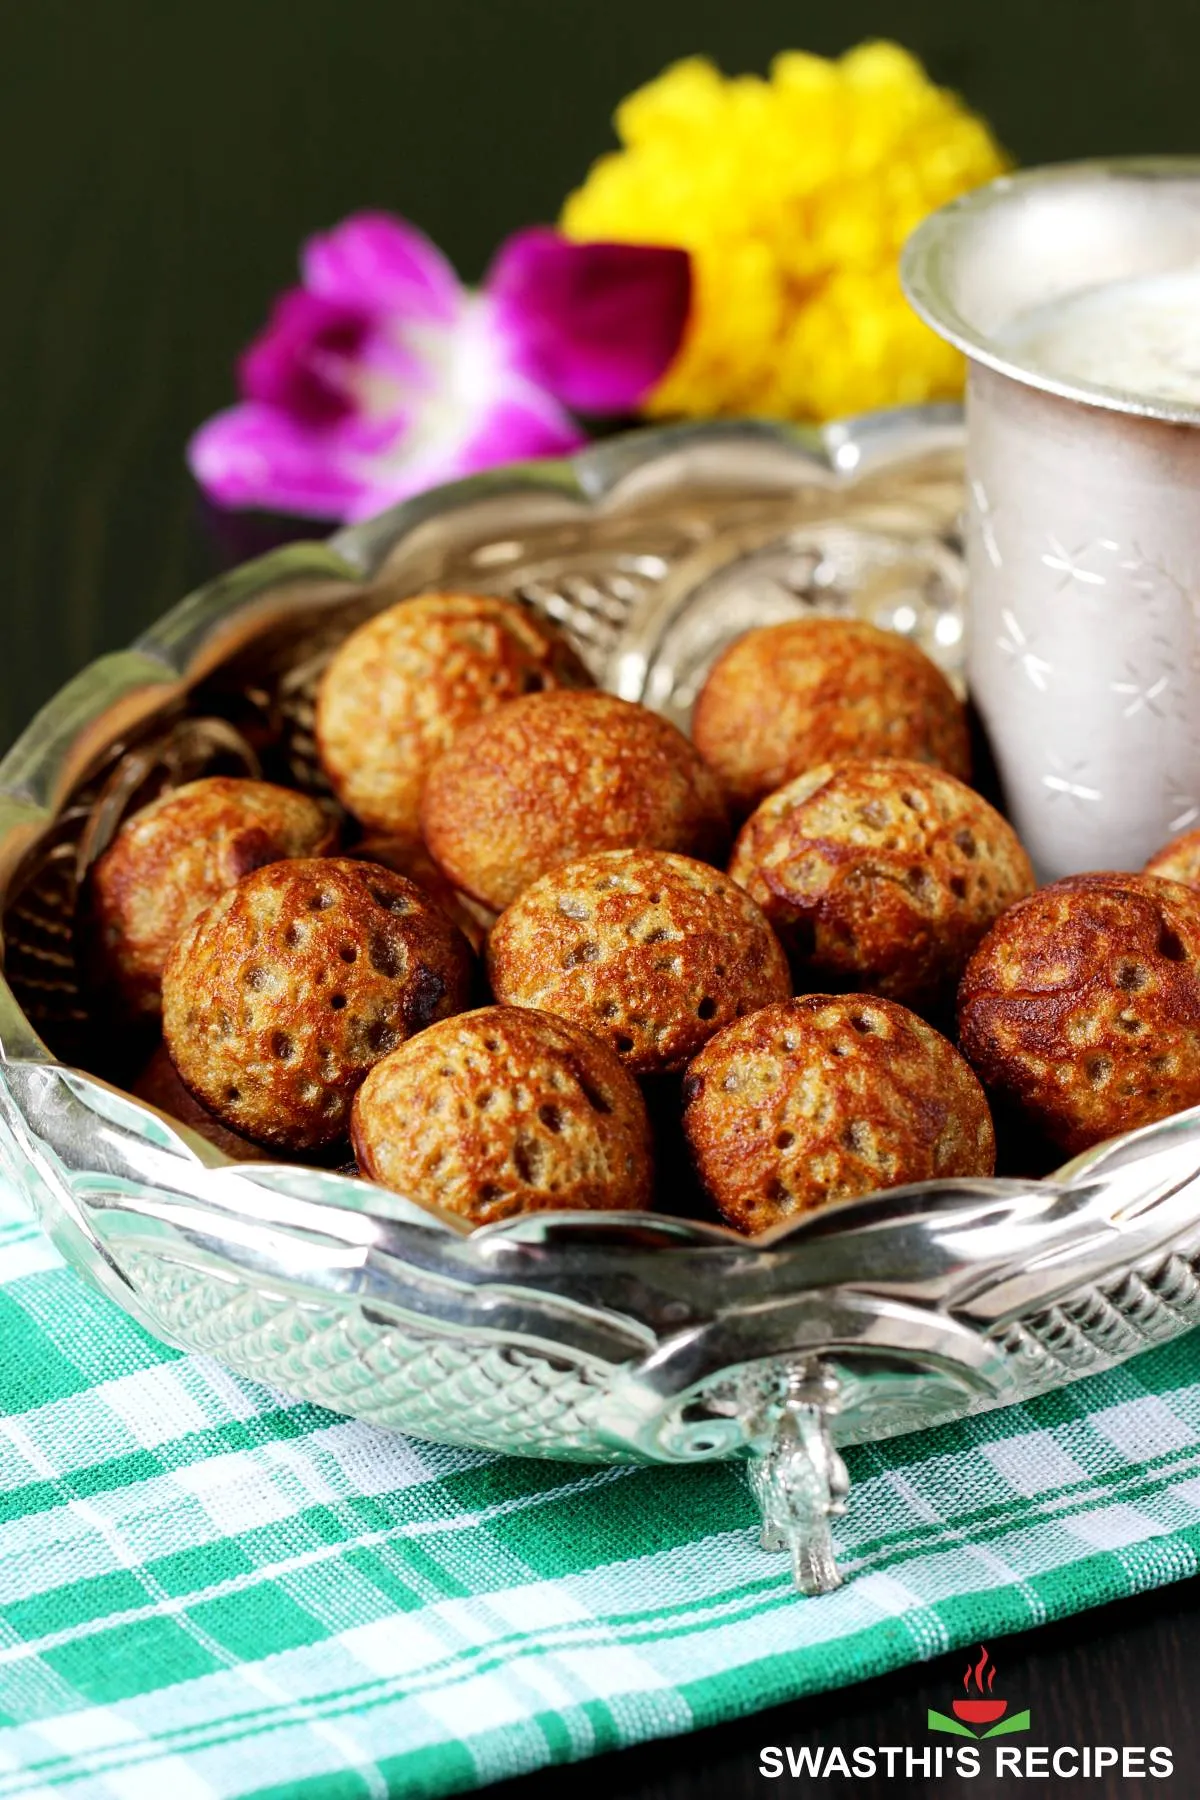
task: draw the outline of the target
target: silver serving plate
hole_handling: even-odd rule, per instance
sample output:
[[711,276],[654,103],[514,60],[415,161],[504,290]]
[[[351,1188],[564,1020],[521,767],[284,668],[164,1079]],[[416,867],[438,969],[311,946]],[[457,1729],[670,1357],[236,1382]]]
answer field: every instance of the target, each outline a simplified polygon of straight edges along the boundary
[[695,688],[716,651],[746,625],[811,609],[852,611],[914,636],[957,677],[963,636],[961,420],[952,408],[880,414],[815,433],[748,424],[646,431],[559,462],[488,475],[419,498],[321,545],[296,545],[239,569],[188,598],[132,648],[86,669],[41,713],[0,766],[0,867],[6,979],[0,983],[0,1158],[69,1262],[159,1337],[280,1389],[384,1427],[505,1452],[589,1461],[690,1463],[746,1456],[770,1547],[790,1550],[800,1589],[820,1593],[838,1582],[829,1522],[844,1508],[849,1483],[838,1449],[1027,1397],[1096,1371],[1200,1323],[1200,1112],[1182,1115],[1089,1152],[1047,1180],[938,1181],[837,1206],[751,1243],[719,1227],[669,1215],[537,1214],[470,1232],[457,1220],[330,1169],[229,1160],[178,1122],[72,1065],[97,1058],[96,1033],[76,977],[73,918],[80,880],[127,810],[161,787],[214,767],[266,768],[322,792],[311,736],[312,687],[332,646],[360,617],[403,594],[452,583],[514,595],[559,621],[605,686],[686,722]]

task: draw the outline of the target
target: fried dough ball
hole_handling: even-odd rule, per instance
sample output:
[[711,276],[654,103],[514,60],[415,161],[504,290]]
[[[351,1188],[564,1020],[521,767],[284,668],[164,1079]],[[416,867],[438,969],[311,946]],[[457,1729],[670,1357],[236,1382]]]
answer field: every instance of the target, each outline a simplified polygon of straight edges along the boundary
[[133,1086],[133,1094],[194,1132],[235,1161],[256,1161],[271,1160],[273,1152],[229,1130],[199,1103],[183,1084],[164,1043],[160,1043]]
[[488,940],[489,976],[498,1000],[541,1009],[568,1019],[603,1039],[634,1073],[655,1074],[681,1069],[713,1034],[740,1015],[790,995],[787,959],[760,909],[732,880],[705,863],[660,851],[606,851],[553,870],[532,885],[501,915]]
[[1129,873],[1094,873],[1068,877],[1041,890],[1000,918],[967,964],[959,995],[960,1042],[966,1055],[987,1087],[1040,1127],[1053,1142],[1070,1153],[1200,1103],[1200,894],[1180,883]]
[[406,1197],[457,1213],[478,1226],[532,1209],[643,1209],[649,1204],[652,1174],[650,1128],[638,1085],[603,1044],[565,1021],[541,1012],[492,1005],[437,1024],[378,1063],[357,1093],[353,1109],[352,1138],[361,1173]]
[[175,941],[201,910],[254,869],[289,858],[320,856],[332,847],[336,830],[328,814],[311,798],[273,784],[243,778],[211,777],[194,781],[161,796],[124,821],[110,846],[92,866],[85,903],[88,963],[95,985],[118,994],[123,1010],[134,1019],[155,1019],[161,1010],[161,974]]
[[1034,880],[1028,857],[1007,822],[981,797],[952,776],[925,764],[887,758],[826,764],[811,771],[764,801],[739,834],[729,872],[758,901],[792,957],[796,977],[805,986],[872,991],[915,1007],[935,1007],[950,1000],[967,958],[1000,913],[1033,890]]
[[447,879],[420,840],[368,836],[346,853],[354,859],[380,864],[417,883],[459,928],[477,955],[481,953],[494,915],[459,893]]
[[891,756],[934,764],[964,779],[969,775],[970,753],[964,710],[942,672],[912,641],[859,620],[815,616],[750,630],[727,648],[716,661],[695,704],[691,731],[698,749],[719,776],[734,812],[743,817],[772,791],[819,764],[846,757]]
[[1153,855],[1146,864],[1143,873],[1193,886],[1200,887],[1200,830],[1192,830],[1175,837]]
[[887,1188],[942,1177],[991,1175],[995,1159],[995,1135],[983,1089],[965,1061],[944,1037],[902,1006],[868,995],[806,995],[753,1013],[720,1032],[691,1063],[683,1083],[685,1132],[701,1181],[727,1224],[752,1234],[827,1204]]
[[468,1004],[471,954],[459,931],[417,885],[381,867],[342,858],[283,862],[251,875],[202,913],[173,949],[163,980],[164,1036],[181,1079],[200,1102],[238,1134],[291,1151],[328,1145],[345,1135],[353,1093],[371,1067],[404,1040]]
[[685,737],[670,722],[649,710],[604,693],[559,691],[522,698],[464,730],[429,775],[422,807],[423,836],[437,862],[456,886],[486,906],[499,911],[546,871],[599,850],[643,847],[674,851],[709,861],[721,856],[728,842],[727,820],[717,781]]
[[399,602],[362,624],[343,642],[326,669],[318,692],[316,726],[319,755],[333,788],[348,811],[373,830],[406,837],[417,835],[420,797],[428,771],[465,725],[520,695],[561,687],[591,687],[591,677],[566,641],[527,607],[498,597],[460,593],[433,593]]

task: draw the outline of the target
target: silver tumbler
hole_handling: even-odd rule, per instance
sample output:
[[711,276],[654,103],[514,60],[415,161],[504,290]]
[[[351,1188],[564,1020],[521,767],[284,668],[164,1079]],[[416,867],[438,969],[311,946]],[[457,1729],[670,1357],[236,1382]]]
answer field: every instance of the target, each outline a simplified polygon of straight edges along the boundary
[[1200,159],[1087,162],[1003,178],[941,210],[919,228],[906,249],[903,272],[908,297],[929,325],[968,354],[968,544],[972,610],[967,679],[991,737],[1012,816],[1043,880],[1090,868],[1137,868],[1165,840],[1200,823],[1200,654],[1195,611],[1200,588],[1200,405],[1162,401],[1115,386],[1056,378],[1011,347],[1012,321],[1086,288],[1188,268],[1200,262]]

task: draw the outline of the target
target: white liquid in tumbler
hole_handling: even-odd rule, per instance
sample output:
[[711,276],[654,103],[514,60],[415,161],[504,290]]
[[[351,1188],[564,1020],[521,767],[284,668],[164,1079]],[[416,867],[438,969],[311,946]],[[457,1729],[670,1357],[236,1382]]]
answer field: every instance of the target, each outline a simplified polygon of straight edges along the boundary
[[1171,273],[1105,284],[1043,305],[1017,318],[999,337],[999,345],[1024,365],[1061,380],[1084,382],[1167,402],[1200,404],[1200,269],[1200,264]]

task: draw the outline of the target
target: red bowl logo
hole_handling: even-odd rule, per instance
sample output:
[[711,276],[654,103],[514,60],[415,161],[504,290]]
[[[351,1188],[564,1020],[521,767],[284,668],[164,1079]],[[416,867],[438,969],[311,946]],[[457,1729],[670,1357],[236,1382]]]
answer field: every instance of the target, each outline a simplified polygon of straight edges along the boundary
[[980,1646],[980,1656],[976,1663],[968,1665],[963,1678],[964,1697],[953,1700],[952,1709],[956,1718],[964,1723],[977,1726],[990,1725],[1002,1718],[1007,1709],[1007,1701],[990,1696],[996,1668],[984,1646]]
[[953,1714],[962,1722],[977,1725],[990,1724],[1000,1719],[1008,1709],[1006,1700],[989,1698],[975,1699],[954,1699],[952,1703]]

